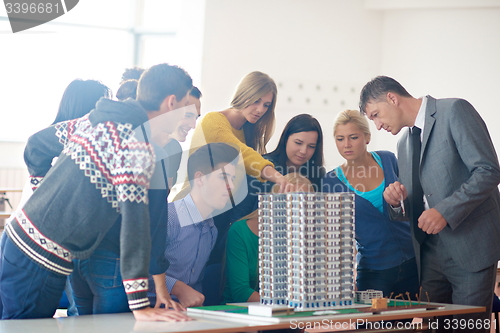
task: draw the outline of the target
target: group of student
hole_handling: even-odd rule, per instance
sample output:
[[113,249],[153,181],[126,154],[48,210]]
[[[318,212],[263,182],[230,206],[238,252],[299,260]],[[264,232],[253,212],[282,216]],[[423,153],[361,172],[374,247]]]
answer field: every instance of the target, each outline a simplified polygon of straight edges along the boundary
[[[96,104],[81,114],[74,113],[30,137],[25,152],[25,159],[35,191],[7,226],[1,241],[0,292],[3,319],[49,317],[53,315],[69,276],[68,292],[75,301],[75,314],[107,313],[132,310],[137,320],[190,320],[179,310],[205,304],[205,292],[217,290],[222,302],[258,302],[258,193],[299,191],[354,192],[357,254],[356,288],[382,290],[385,296],[402,294],[417,298],[427,295],[431,301],[488,306],[491,310],[495,267],[500,255],[500,203],[497,185],[500,180],[498,160],[484,123],[470,103],[460,99],[413,98],[395,79],[380,76],[367,83],[361,93],[360,110],[345,110],[332,117],[333,133],[338,152],[346,161],[327,173],[323,161],[323,131],[318,121],[307,113],[291,118],[283,130],[276,149],[267,154],[265,148],[273,133],[278,89],[272,78],[261,72],[251,72],[242,79],[227,110],[208,112],[199,122],[201,94],[185,71],[176,66],[161,63],[146,70],[132,69],[139,77],[125,77],[116,95],[119,101],[109,99],[109,89],[105,89]],[[409,135],[402,138],[398,146],[399,162],[391,151],[368,151],[371,136],[368,120],[395,135],[405,127],[420,125],[422,151],[412,163]],[[187,167],[187,180],[172,202],[166,203],[169,190],[176,182],[182,151],[180,144],[192,128],[193,132]],[[428,163],[439,164],[440,175],[447,179],[432,182],[425,178]],[[223,284],[207,285],[207,267],[216,267]],[[482,245],[472,246],[462,237],[473,234]],[[481,129],[468,144],[471,124]],[[483,258],[470,266],[471,253]],[[444,155],[451,160],[442,161],[440,155]],[[428,253],[440,253],[439,259]]]

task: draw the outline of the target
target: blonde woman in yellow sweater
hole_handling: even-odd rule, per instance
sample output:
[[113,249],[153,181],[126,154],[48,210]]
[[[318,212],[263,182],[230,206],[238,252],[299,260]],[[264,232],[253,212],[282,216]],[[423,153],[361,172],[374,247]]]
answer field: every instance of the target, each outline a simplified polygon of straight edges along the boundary
[[261,72],[256,71],[250,73],[243,78],[237,88],[230,107],[222,111],[209,113],[205,115],[194,131],[191,147],[195,148],[211,142],[223,142],[233,144],[239,148],[243,157],[246,173],[263,181],[268,180],[280,185],[281,191],[285,191],[288,181],[276,170],[271,162],[261,156],[266,153],[265,146],[270,139],[274,128],[275,118],[274,112],[277,94],[277,88],[275,83],[268,75]]
[[[254,177],[262,181],[270,181],[278,185],[281,192],[286,192],[291,186],[288,180],[274,168],[273,163],[261,156],[266,153],[265,147],[272,135],[275,121],[275,107],[277,95],[277,88],[275,82],[266,74],[256,71],[248,74],[242,79],[237,88],[229,108],[221,111],[207,113],[197,125],[193,133],[191,144],[191,151],[208,143],[223,142],[239,148],[247,175]],[[235,183],[235,188],[232,194],[231,205],[213,216],[214,222],[218,230],[218,238],[205,272],[203,292],[216,289],[211,301],[207,293],[206,304],[220,304],[222,294],[214,286],[220,285],[220,280],[222,256],[225,251],[227,232],[231,223],[230,209],[247,195],[243,187],[238,185],[245,184],[247,176],[237,176]],[[184,188],[175,199],[179,198],[188,193]]]

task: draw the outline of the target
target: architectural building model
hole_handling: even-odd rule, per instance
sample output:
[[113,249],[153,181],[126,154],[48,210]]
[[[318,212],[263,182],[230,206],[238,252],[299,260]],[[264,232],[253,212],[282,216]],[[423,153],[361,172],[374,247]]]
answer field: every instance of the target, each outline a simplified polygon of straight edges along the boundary
[[287,305],[299,311],[305,310],[330,308],[340,306],[352,305],[354,301],[354,256],[355,252],[354,231],[354,195],[350,193],[289,193],[285,194],[259,194],[259,270],[261,303],[265,305]]
[[374,299],[383,298],[383,292],[379,290],[369,289],[365,291],[356,291],[355,294],[355,301],[356,303],[360,303],[371,304],[373,298]]

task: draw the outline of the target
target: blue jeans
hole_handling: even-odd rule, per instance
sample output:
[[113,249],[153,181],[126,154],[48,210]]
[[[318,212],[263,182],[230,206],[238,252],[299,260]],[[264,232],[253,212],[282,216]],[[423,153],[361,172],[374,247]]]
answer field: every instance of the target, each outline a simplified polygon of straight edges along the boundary
[[0,293],[3,305],[2,319],[52,318],[54,314],[62,295],[66,281],[66,276],[47,270],[33,261],[20,250],[11,240],[8,236],[3,236],[1,241],[0,274]]
[[124,289],[120,272],[120,262],[119,255],[109,251],[97,249],[88,260],[74,260],[75,268],[70,278],[71,285],[73,289],[73,295],[79,315],[128,312],[130,311],[128,303],[128,299]]
[[[78,315],[76,307],[73,299],[71,286],[69,283],[69,279],[67,279],[66,284],[65,290],[61,299],[58,306],[60,308],[67,308],[67,315],[70,316]],[[5,240],[7,236],[6,232],[2,232],[0,240],[0,260],[1,262],[2,251],[1,249]],[[1,297],[1,292],[0,294],[0,318],[2,317],[3,307]],[[1,264],[0,266],[0,276],[1,274]]]
[[70,282],[68,277],[64,291],[58,307],[63,309],[66,308],[67,310],[67,315],[70,316],[74,316],[78,315],[77,309],[74,300],[73,293]]
[[384,296],[388,297],[393,293],[392,298],[402,293],[404,297],[407,300],[406,292],[409,292],[412,299],[416,299],[416,295],[419,291],[418,273],[415,258],[414,258],[404,262],[398,266],[392,268],[381,270],[374,270],[358,268],[356,282],[358,291],[363,291],[369,289],[382,290]]
[[[3,245],[7,236],[5,231],[3,231],[1,236],[0,239],[0,276],[1,278],[2,270],[2,250],[4,246],[5,245]],[[2,302],[2,298],[1,289],[0,290],[0,319],[2,318],[3,306]]]

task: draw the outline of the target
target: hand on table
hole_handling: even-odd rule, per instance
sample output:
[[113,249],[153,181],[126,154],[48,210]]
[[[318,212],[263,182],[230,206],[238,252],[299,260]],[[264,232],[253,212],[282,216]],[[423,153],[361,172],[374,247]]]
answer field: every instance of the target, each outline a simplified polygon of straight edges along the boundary
[[179,311],[160,308],[151,308],[149,307],[139,310],[132,311],[136,320],[141,321],[162,321],[171,322],[184,321],[188,321],[193,320],[184,313]]

